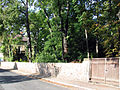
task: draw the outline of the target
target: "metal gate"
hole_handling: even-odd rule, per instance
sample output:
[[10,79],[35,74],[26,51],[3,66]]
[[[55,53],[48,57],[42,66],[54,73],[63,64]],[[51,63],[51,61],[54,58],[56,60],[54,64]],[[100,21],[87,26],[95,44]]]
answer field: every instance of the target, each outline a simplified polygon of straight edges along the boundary
[[91,61],[91,81],[94,82],[99,82],[109,84],[115,85],[119,85],[119,58],[93,58]]

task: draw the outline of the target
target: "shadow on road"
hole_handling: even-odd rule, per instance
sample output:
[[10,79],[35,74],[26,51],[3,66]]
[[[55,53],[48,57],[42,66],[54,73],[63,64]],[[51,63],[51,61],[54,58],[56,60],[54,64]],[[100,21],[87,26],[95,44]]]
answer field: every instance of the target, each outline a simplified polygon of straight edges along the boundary
[[[0,84],[5,84],[14,83],[26,81],[30,80],[34,80],[34,79],[29,77],[16,74],[12,72],[9,71],[11,70],[8,70],[0,69],[0,74],[1,72],[0,77]],[[6,74],[6,72],[7,72],[7,73]]]
[[[40,78],[38,79],[43,78],[54,77],[58,77],[57,76],[59,73],[60,72],[60,68],[55,66],[55,64],[47,64],[43,63],[41,64],[37,64],[38,69],[38,73],[37,74],[33,74],[28,76],[24,76],[16,74],[12,72],[9,71],[12,70],[17,70],[18,69],[17,64],[17,63],[15,63],[13,69],[0,69],[0,84],[11,83],[21,82],[31,80],[33,80],[33,78],[35,79]],[[31,76],[32,78],[30,78]]]
[[15,70],[13,69],[0,69],[0,73],[6,72],[10,72],[10,70]]

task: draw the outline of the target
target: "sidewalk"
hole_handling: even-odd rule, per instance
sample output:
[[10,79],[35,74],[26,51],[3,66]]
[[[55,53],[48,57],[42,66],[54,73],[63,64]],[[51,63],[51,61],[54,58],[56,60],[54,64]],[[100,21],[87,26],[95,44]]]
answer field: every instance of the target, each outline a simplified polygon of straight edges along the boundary
[[76,90],[82,90],[80,89],[85,90],[120,90],[120,88],[113,86],[102,84],[88,83],[87,82],[75,81],[71,80],[73,81],[69,80],[68,80],[60,78],[44,78],[44,79],[55,82],[64,84],[65,85],[71,86],[77,88]]
[[19,74],[34,78],[41,79],[39,80],[47,82],[61,86],[67,87],[73,90],[120,90],[120,88],[110,85],[101,84],[93,83],[88,82],[90,83],[78,81],[68,80],[64,78],[58,78],[50,77],[46,78],[39,76],[41,75],[36,74],[32,74],[21,72],[17,70],[11,70],[12,72],[19,73]]

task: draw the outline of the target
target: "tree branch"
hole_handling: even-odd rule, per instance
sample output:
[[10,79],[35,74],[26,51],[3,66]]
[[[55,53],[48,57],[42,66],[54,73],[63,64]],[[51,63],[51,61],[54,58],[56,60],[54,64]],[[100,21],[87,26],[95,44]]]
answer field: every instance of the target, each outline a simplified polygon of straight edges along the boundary
[[59,16],[61,20],[60,23],[61,21],[61,31],[64,32],[64,23],[63,18],[61,14],[62,8],[61,10],[62,7],[59,0],[58,0],[58,4],[59,12]]
[[25,12],[21,10],[21,7],[17,7],[18,10],[22,13],[26,15],[26,13]]
[[[112,23],[112,24],[116,24],[120,22],[120,20],[118,20]],[[104,28],[111,25],[111,24],[108,24],[103,26],[101,27]]]
[[20,1],[25,5],[26,5],[24,1],[22,0]]
[[23,11],[19,9],[18,9],[20,12],[26,15],[27,14]]
[[51,27],[49,20],[49,17],[47,12],[45,8],[44,11],[44,12],[46,16],[47,20],[47,22],[50,29]]

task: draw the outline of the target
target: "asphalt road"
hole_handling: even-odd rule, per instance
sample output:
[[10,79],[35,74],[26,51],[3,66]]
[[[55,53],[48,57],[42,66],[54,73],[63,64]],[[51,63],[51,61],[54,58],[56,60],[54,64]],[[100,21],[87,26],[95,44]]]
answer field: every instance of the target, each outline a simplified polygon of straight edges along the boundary
[[11,72],[8,70],[0,69],[0,90],[67,90],[69,89],[61,86],[58,86],[53,84],[41,81],[38,79],[34,79],[26,76],[22,76],[15,73]]

